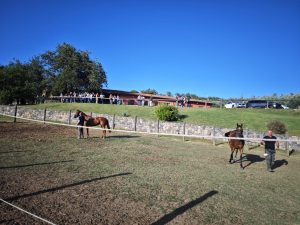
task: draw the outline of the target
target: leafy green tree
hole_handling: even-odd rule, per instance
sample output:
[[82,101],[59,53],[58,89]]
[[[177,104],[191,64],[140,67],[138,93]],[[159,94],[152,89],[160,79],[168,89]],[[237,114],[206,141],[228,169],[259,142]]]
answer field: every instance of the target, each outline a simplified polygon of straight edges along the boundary
[[173,97],[172,93],[169,91],[167,91],[166,94],[167,96],[172,97]]
[[43,68],[38,59],[34,58],[28,63],[22,63],[18,60],[15,61],[6,66],[2,66],[0,70],[0,102],[3,104],[10,104],[15,101],[19,104],[34,103],[37,95],[41,95],[43,88],[41,84],[44,78],[43,75]]
[[151,89],[149,88],[145,90],[141,90],[142,93],[149,94],[157,95],[158,93],[155,89]]
[[288,107],[293,108],[299,108],[300,106],[300,94],[296,94],[292,96],[288,101]]
[[45,68],[47,68],[47,73],[50,78],[52,78],[52,90],[53,94],[58,94],[61,92],[67,93],[75,91],[76,92],[81,92],[85,91],[92,92],[100,92],[102,87],[107,84],[106,74],[100,62],[90,60],[88,52],[78,50],[70,44],[65,43],[61,45],[58,45],[54,51],[48,51],[41,55]]

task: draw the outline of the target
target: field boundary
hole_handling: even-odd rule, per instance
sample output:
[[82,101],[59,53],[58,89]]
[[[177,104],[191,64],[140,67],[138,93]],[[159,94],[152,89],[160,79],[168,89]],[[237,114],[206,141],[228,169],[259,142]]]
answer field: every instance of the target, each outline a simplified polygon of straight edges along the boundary
[[[173,136],[180,137],[185,138],[183,137],[192,138],[197,138],[213,140],[218,139],[226,140],[227,141],[231,139],[241,140],[250,141],[270,141],[269,139],[242,137],[244,138],[234,137],[217,136],[211,135],[198,135],[178,134],[174,134],[155,132],[149,132],[135,131],[127,130],[109,129],[98,127],[91,127],[74,125],[55,122],[45,121],[26,118],[17,116],[13,116],[1,113],[0,114],[2,116],[4,116],[12,118],[35,122],[46,124],[63,126],[68,127],[81,128],[79,127],[86,128],[96,130],[102,130],[118,132],[124,133],[143,134],[147,135],[164,136]],[[281,142],[293,142],[289,139],[276,139],[276,141]]]

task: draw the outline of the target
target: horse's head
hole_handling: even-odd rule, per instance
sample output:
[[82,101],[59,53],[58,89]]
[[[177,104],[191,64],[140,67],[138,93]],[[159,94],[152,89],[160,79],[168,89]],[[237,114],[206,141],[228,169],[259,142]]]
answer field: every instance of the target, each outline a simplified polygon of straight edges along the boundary
[[76,110],[75,115],[74,113],[74,118],[77,118],[79,116],[81,115],[79,114],[83,112],[79,110]]
[[243,124],[242,123],[240,124],[237,123],[236,131],[240,134],[243,134]]

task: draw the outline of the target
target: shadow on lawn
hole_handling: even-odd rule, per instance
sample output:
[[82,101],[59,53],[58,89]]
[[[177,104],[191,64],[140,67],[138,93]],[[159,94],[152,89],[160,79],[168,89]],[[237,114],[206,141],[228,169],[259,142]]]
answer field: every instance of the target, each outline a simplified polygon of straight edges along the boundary
[[20,168],[29,167],[43,165],[57,164],[60,163],[72,162],[75,160],[67,160],[63,161],[58,161],[52,162],[38,163],[34,164],[22,165],[10,166],[4,167],[0,167],[0,169],[9,169]]
[[[243,167],[244,169],[252,164],[259,162],[261,162],[265,160],[265,158],[263,158],[258,155],[250,154],[245,154],[247,155],[243,156],[242,160],[244,161],[242,162],[248,162],[248,164],[247,164]],[[235,161],[237,162],[240,160]]]
[[172,220],[176,218],[178,216],[182,214],[186,211],[201,203],[210,197],[218,193],[218,191],[213,190],[198,198],[176,209],[172,212],[165,215],[161,218],[155,222],[150,225],[163,225],[168,223]]
[[95,182],[97,181],[106,179],[115,177],[129,175],[133,173],[119,173],[121,174],[116,174],[108,176],[96,178],[88,180],[85,180],[78,182],[70,184],[63,185],[58,187],[51,188],[27,194],[16,196],[4,199],[7,201],[12,201],[17,200],[21,198],[24,198],[34,196],[41,194],[43,194],[49,192],[54,192],[63,189],[68,188],[85,184]]
[[288,161],[284,159],[280,160],[275,160],[275,165],[274,163],[273,169],[275,169],[281,167],[283,165],[288,165]]

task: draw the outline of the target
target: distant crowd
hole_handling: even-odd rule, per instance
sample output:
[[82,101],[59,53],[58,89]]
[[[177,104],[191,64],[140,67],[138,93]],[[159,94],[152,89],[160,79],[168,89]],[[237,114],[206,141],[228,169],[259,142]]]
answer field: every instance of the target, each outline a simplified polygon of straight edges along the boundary
[[[105,104],[109,104],[120,105],[124,104],[124,100],[118,95],[115,95],[111,94],[107,97],[102,93],[96,93],[82,92],[84,93],[68,92],[70,93],[66,94],[61,93],[59,97],[61,102],[64,103],[88,103]],[[132,102],[132,104],[136,104],[139,106],[154,106],[153,98],[151,95],[150,97],[146,99],[144,95],[138,95],[136,99],[124,99],[128,102]],[[188,107],[190,99],[189,97],[181,96],[176,96],[176,107]]]

